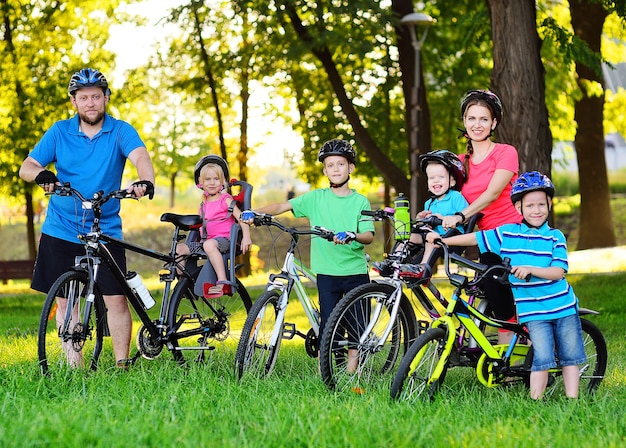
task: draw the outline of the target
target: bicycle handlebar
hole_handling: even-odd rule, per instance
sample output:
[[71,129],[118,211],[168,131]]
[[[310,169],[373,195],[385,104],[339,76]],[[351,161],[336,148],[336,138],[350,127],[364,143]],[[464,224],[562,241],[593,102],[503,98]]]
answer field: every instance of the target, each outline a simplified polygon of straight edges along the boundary
[[248,210],[242,213],[242,220],[248,220],[253,219],[247,214],[249,213],[254,215],[253,222],[255,226],[272,226],[276,227],[282,231],[294,235],[313,235],[318,236],[328,241],[333,242],[335,235],[335,233],[329,230],[319,226],[315,226],[305,229],[299,229],[295,227],[288,227],[278,221],[271,215]]
[[376,221],[381,221],[387,219],[392,219],[395,213],[395,209],[388,207],[383,209],[371,210],[362,210],[360,215],[372,217]]
[[[444,266],[446,274],[453,284],[466,288],[471,288],[477,286],[485,279],[490,277],[502,284],[510,284],[508,277],[511,272],[510,258],[506,257],[503,259],[502,263],[490,266],[470,260],[460,255],[454,253],[450,253],[449,246],[439,239],[434,242],[443,249],[444,255]],[[453,274],[450,270],[450,263],[451,261],[474,270],[477,274],[473,280],[459,274]],[[526,281],[530,281],[530,276],[527,276]]]
[[[418,218],[411,221],[411,229],[420,233],[425,233],[442,224],[442,219],[434,215],[430,215],[423,218]],[[374,221],[393,220],[395,213],[395,209],[388,207],[382,209],[372,210],[365,210],[361,211],[361,215],[371,217]]]
[[62,185],[57,185],[53,193],[47,193],[48,195],[55,194],[61,196],[73,196],[80,200],[84,208],[89,209],[93,209],[95,213],[99,214],[103,204],[114,198],[119,199],[130,198],[137,199],[134,193],[125,189],[115,190],[105,194],[102,190],[95,192],[92,198],[88,199],[83,196],[79,191],[72,187],[68,181]]

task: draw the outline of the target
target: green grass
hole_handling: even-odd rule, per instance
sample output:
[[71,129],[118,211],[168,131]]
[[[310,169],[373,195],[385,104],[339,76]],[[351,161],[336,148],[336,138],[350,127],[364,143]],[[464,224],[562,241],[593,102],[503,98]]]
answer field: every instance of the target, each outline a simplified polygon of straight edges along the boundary
[[214,351],[208,363],[181,368],[166,351],[156,361],[141,360],[126,373],[115,370],[108,345],[98,372],[73,371],[65,376],[52,379],[40,377],[36,359],[36,333],[43,296],[29,293],[24,284],[0,288],[0,434],[2,446],[138,446],[303,447],[307,446],[330,447],[510,446],[515,447],[617,447],[626,444],[626,429],[621,418],[626,388],[626,346],[623,323],[626,318],[622,300],[626,279],[626,273],[610,275],[578,275],[569,277],[583,306],[599,310],[603,314],[591,318],[603,331],[608,342],[609,364],[606,377],[595,397],[585,397],[573,402],[560,397],[551,397],[539,403],[530,400],[525,388],[487,389],[480,385],[469,369],[451,369],[435,402],[410,406],[389,400],[389,377],[382,378],[362,395],[331,393],[318,378],[316,361],[305,354],[302,340],[286,341],[272,376],[264,380],[235,381],[233,373],[233,347]]

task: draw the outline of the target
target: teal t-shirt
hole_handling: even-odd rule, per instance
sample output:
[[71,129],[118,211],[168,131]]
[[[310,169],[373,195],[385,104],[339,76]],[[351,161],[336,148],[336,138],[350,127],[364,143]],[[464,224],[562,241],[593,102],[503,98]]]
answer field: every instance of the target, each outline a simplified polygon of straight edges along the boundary
[[[361,210],[371,210],[371,206],[367,198],[353,190],[349,196],[338,196],[332,192],[330,188],[325,188],[311,191],[290,200],[295,217],[308,217],[311,226],[320,226],[334,232],[349,231],[360,233],[368,231],[375,232],[374,223],[361,215]],[[364,245],[355,241],[345,245],[338,245],[315,236],[311,243],[311,269],[317,274],[344,276],[368,273],[368,267],[365,255]]]

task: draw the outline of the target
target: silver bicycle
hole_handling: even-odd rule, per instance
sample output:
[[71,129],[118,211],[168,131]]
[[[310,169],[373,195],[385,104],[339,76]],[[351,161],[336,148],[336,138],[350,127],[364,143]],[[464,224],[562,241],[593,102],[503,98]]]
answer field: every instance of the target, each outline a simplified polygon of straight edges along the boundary
[[[296,336],[304,338],[306,351],[309,356],[318,357],[318,347],[320,315],[318,305],[308,296],[302,279],[307,279],[316,286],[316,275],[294,256],[300,235],[310,235],[332,241],[335,233],[320,227],[298,228],[285,226],[270,215],[248,212],[254,214],[254,225],[259,226],[273,226],[290,235],[290,243],[280,273],[269,275],[269,280],[264,292],[254,303],[243,326],[235,358],[235,370],[238,380],[247,375],[259,377],[269,375],[274,368],[283,339],[292,339]],[[305,333],[298,331],[295,323],[284,322],[291,292],[295,291],[310,325],[310,329]]]

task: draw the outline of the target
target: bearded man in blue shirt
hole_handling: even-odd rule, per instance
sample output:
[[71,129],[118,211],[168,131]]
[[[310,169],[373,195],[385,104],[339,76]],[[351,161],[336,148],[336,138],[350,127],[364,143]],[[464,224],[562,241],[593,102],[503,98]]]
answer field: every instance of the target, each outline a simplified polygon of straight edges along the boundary
[[[19,172],[20,177],[27,182],[36,182],[48,193],[52,193],[58,185],[68,182],[85,197],[92,197],[95,192],[102,190],[106,192],[120,189],[124,167],[127,159],[136,167],[139,180],[127,187],[138,199],[147,194],[151,199],[154,193],[154,170],[149,153],[137,132],[130,124],[112,117],[105,112],[111,93],[107,80],[100,71],[89,68],[84,68],[73,74],[69,83],[68,92],[76,113],[74,117],[56,122],[44,135],[24,161]],[[85,215],[78,220],[75,202],[72,197],[51,195],[40,241],[31,287],[46,294],[56,279],[73,265],[76,256],[84,254],[84,248],[76,236],[90,227],[94,217]],[[121,367],[127,367],[130,347],[132,320],[126,299],[107,267],[102,265],[99,275],[99,283],[107,309],[107,319],[113,343],[113,349],[117,365]],[[118,238],[122,238],[122,226],[119,201],[109,201],[102,208],[101,228],[104,232]],[[72,348],[67,348],[68,362],[75,367],[83,366],[82,353],[70,352]],[[112,245],[111,251],[122,269],[126,270],[125,251]],[[56,174],[47,168],[53,164]]]

